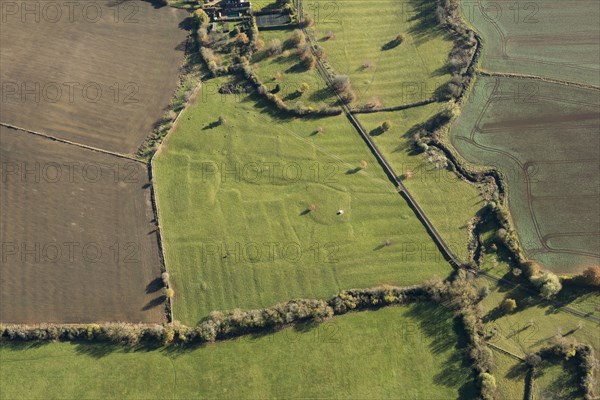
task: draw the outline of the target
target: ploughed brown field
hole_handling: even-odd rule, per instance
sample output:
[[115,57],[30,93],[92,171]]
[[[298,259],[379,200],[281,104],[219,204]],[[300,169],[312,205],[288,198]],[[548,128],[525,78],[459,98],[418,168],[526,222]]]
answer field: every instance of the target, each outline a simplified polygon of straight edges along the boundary
[[62,143],[10,128],[0,127],[0,165],[1,175],[0,212],[0,322],[27,323],[46,322],[79,323],[110,321],[159,322],[164,321],[164,299],[160,279],[160,259],[150,197],[147,168],[141,163]]
[[115,152],[133,154],[151,132],[154,124],[168,105],[177,85],[179,68],[183,62],[187,32],[184,28],[187,12],[145,1],[96,0],[79,2],[10,1],[0,0],[2,19],[0,26],[0,66],[2,122]]
[[497,167],[504,174],[508,188],[509,206],[520,241],[528,257],[539,262],[545,267],[558,273],[577,274],[585,268],[600,263],[600,178],[598,174],[600,167],[600,116],[598,112],[600,101],[597,90],[525,79],[480,77],[472,91],[469,100],[457,122],[452,128],[451,139],[454,145],[469,162]]

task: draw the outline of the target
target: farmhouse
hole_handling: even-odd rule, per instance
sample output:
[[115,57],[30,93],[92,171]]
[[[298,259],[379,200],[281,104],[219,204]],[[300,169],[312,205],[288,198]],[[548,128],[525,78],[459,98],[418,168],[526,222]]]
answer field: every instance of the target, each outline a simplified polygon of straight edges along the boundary
[[251,2],[247,0],[221,0],[221,1],[210,3],[204,6],[204,10],[211,19],[212,22],[221,21],[235,21],[244,20],[250,18],[251,10]]

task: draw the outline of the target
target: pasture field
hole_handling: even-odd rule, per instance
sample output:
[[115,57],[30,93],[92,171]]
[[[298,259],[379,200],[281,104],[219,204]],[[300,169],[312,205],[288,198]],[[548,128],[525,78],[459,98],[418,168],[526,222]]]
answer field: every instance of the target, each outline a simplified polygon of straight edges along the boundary
[[596,0],[577,0],[566,3],[559,0],[544,0],[532,2],[517,2],[506,0],[487,2],[462,0],[463,17],[483,38],[483,51],[480,63],[481,69],[497,72],[533,75],[600,86],[600,28],[598,24],[600,17],[600,8]]
[[298,398],[420,398],[433,399],[472,398],[476,395],[469,366],[465,364],[461,353],[462,333],[456,332],[450,313],[426,304],[419,304],[344,315],[313,327],[301,326],[258,337],[244,337],[197,348],[174,352],[144,349],[127,351],[110,345],[56,343],[31,347],[14,344],[0,347],[0,398],[104,398],[108,397],[123,398]]
[[553,363],[545,360],[540,365],[535,376],[533,393],[535,398],[544,399],[555,399],[560,400],[565,399],[584,399],[583,394],[579,388],[579,383],[577,377],[577,362],[573,359],[566,361],[558,359]]
[[[260,37],[265,43],[265,48],[254,55],[252,62],[252,66],[263,83],[272,90],[279,84],[281,88],[280,97],[292,106],[297,102],[313,105],[327,104],[331,105],[337,103],[337,98],[316,70],[307,70],[301,63],[300,57],[296,53],[296,49],[285,45],[284,54],[268,57],[267,54],[269,43],[274,40],[280,40],[284,45],[291,37],[292,29],[280,30],[260,31]],[[310,87],[302,96],[298,96],[297,91],[304,82]]]
[[480,77],[460,117],[450,130],[450,141],[468,161],[476,164],[496,167],[505,175],[508,186],[509,206],[518,235],[528,257],[538,261],[547,268],[559,273],[577,273],[588,265],[598,264],[600,255],[600,204],[598,200],[600,193],[600,178],[597,172],[600,167],[600,142],[597,135],[600,130],[599,99],[597,91],[544,82],[511,78],[496,78]]
[[492,349],[494,369],[492,371],[497,383],[498,400],[512,400],[524,398],[525,388],[525,375],[522,367],[522,363],[510,357],[499,351]]
[[[384,283],[402,285],[419,283],[434,275],[444,277],[452,271],[414,213],[391,185],[362,140],[343,116],[320,119],[281,119],[279,114],[272,115],[270,106],[250,96],[237,101],[235,95],[203,97],[184,112],[175,131],[167,139],[154,161],[155,180],[166,261],[175,290],[175,318],[192,325],[213,310],[260,307],[297,297],[320,298],[332,295],[343,288],[366,287]],[[218,117],[223,116],[225,121],[219,124]]]
[[[352,0],[331,1],[327,0],[307,0],[302,2],[304,12],[308,13],[315,21],[315,36],[326,51],[328,62],[336,73],[348,75],[357,96],[356,104],[361,105],[376,99],[384,106],[390,107],[430,99],[435,91],[450,80],[450,74],[446,68],[447,58],[453,43],[435,23],[435,3],[416,0],[403,1],[389,0],[366,1]],[[405,37],[401,45],[395,46],[394,39],[401,34]],[[327,37],[330,32],[335,36],[329,39]]]
[[[490,287],[491,293],[481,302],[486,315],[483,320],[486,324],[486,330],[491,336],[489,342],[522,357],[550,344],[553,338],[559,333],[569,338],[575,339],[580,343],[590,344],[596,351],[600,350],[600,341],[599,324],[593,321],[562,312],[542,303],[536,298],[530,296],[528,292],[518,287],[513,289],[504,286],[492,285],[490,281],[480,278],[480,284]],[[498,308],[504,298],[512,298],[516,300],[518,309],[514,312],[507,315],[500,312]]]
[[154,125],[168,105],[177,85],[179,69],[183,61],[187,33],[184,20],[187,12],[165,6],[157,6],[158,2],[98,0],[75,4],[26,0],[16,2],[2,1],[1,49],[3,56],[0,61],[2,122],[115,152],[133,154],[152,131]]
[[0,321],[6,323],[80,323],[114,321],[145,322],[164,322],[165,316],[160,278],[161,268],[153,214],[150,203],[150,192],[146,167],[140,163],[54,141],[21,131],[0,127],[0,170],[2,179],[0,197],[1,228],[0,233]]
[[[466,261],[469,235],[467,228],[468,223],[484,205],[482,197],[477,187],[461,179],[453,172],[428,160],[431,156],[425,153],[416,153],[411,146],[411,131],[419,125],[441,110],[442,105],[435,103],[428,105],[400,111],[359,115],[358,118],[366,129],[370,132],[375,142],[399,177],[411,172],[413,176],[409,179],[404,179],[404,183],[427,214],[433,224],[458,257]],[[386,120],[392,125],[389,131],[382,133],[377,129]]]

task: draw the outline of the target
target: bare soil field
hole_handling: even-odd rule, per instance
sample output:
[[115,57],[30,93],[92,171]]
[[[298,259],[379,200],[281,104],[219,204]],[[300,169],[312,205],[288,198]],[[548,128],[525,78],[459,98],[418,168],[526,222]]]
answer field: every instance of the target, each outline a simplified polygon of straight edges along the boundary
[[46,322],[79,323],[108,321],[163,322],[165,314],[160,279],[160,258],[151,206],[147,170],[143,164],[62,143],[5,127],[0,127],[1,190],[0,195],[0,212],[2,216],[0,230],[0,322],[35,323]]
[[179,69],[183,60],[187,33],[185,29],[185,11],[144,1],[116,1],[96,0],[81,2],[8,1],[0,0],[1,17],[0,32],[0,66],[2,122],[115,152],[133,154],[151,132],[154,124],[168,105],[177,85]]
[[561,273],[574,273],[589,265],[598,264],[600,255],[600,206],[598,200],[600,193],[600,140],[599,91],[526,79],[480,77],[461,116],[452,128],[450,140],[463,156],[473,163],[497,167],[506,176],[509,192],[509,204],[520,240],[528,256],[539,261],[548,268]]
[[598,24],[600,17],[600,6],[596,0],[574,0],[566,3],[558,0],[544,0],[532,2],[515,2],[511,0],[504,0],[489,2],[463,0],[463,17],[483,36],[484,46],[480,66],[484,69],[497,72],[537,75],[559,80],[573,81],[584,84],[600,85],[600,28]]

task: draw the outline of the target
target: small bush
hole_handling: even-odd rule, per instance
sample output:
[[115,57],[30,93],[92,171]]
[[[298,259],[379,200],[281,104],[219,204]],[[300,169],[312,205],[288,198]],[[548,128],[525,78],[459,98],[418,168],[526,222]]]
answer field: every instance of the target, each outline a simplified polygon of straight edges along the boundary
[[511,298],[507,298],[501,303],[501,307],[502,311],[506,314],[511,313],[515,310],[516,310],[517,306],[516,300],[515,300]]
[[283,50],[283,46],[281,40],[277,39],[272,39],[269,43],[268,47],[267,48],[267,53],[271,56],[277,55],[281,54]]
[[545,298],[550,298],[557,294],[562,289],[562,285],[559,278],[554,274],[549,272],[545,272],[539,275],[531,277],[530,280],[534,285],[539,288],[541,296]]
[[583,271],[581,275],[583,283],[587,285],[596,287],[600,287],[600,266],[592,266],[587,268]]
[[304,34],[301,30],[297,29],[295,29],[292,33],[290,40],[295,47],[299,47],[304,45],[306,43],[306,39]]

